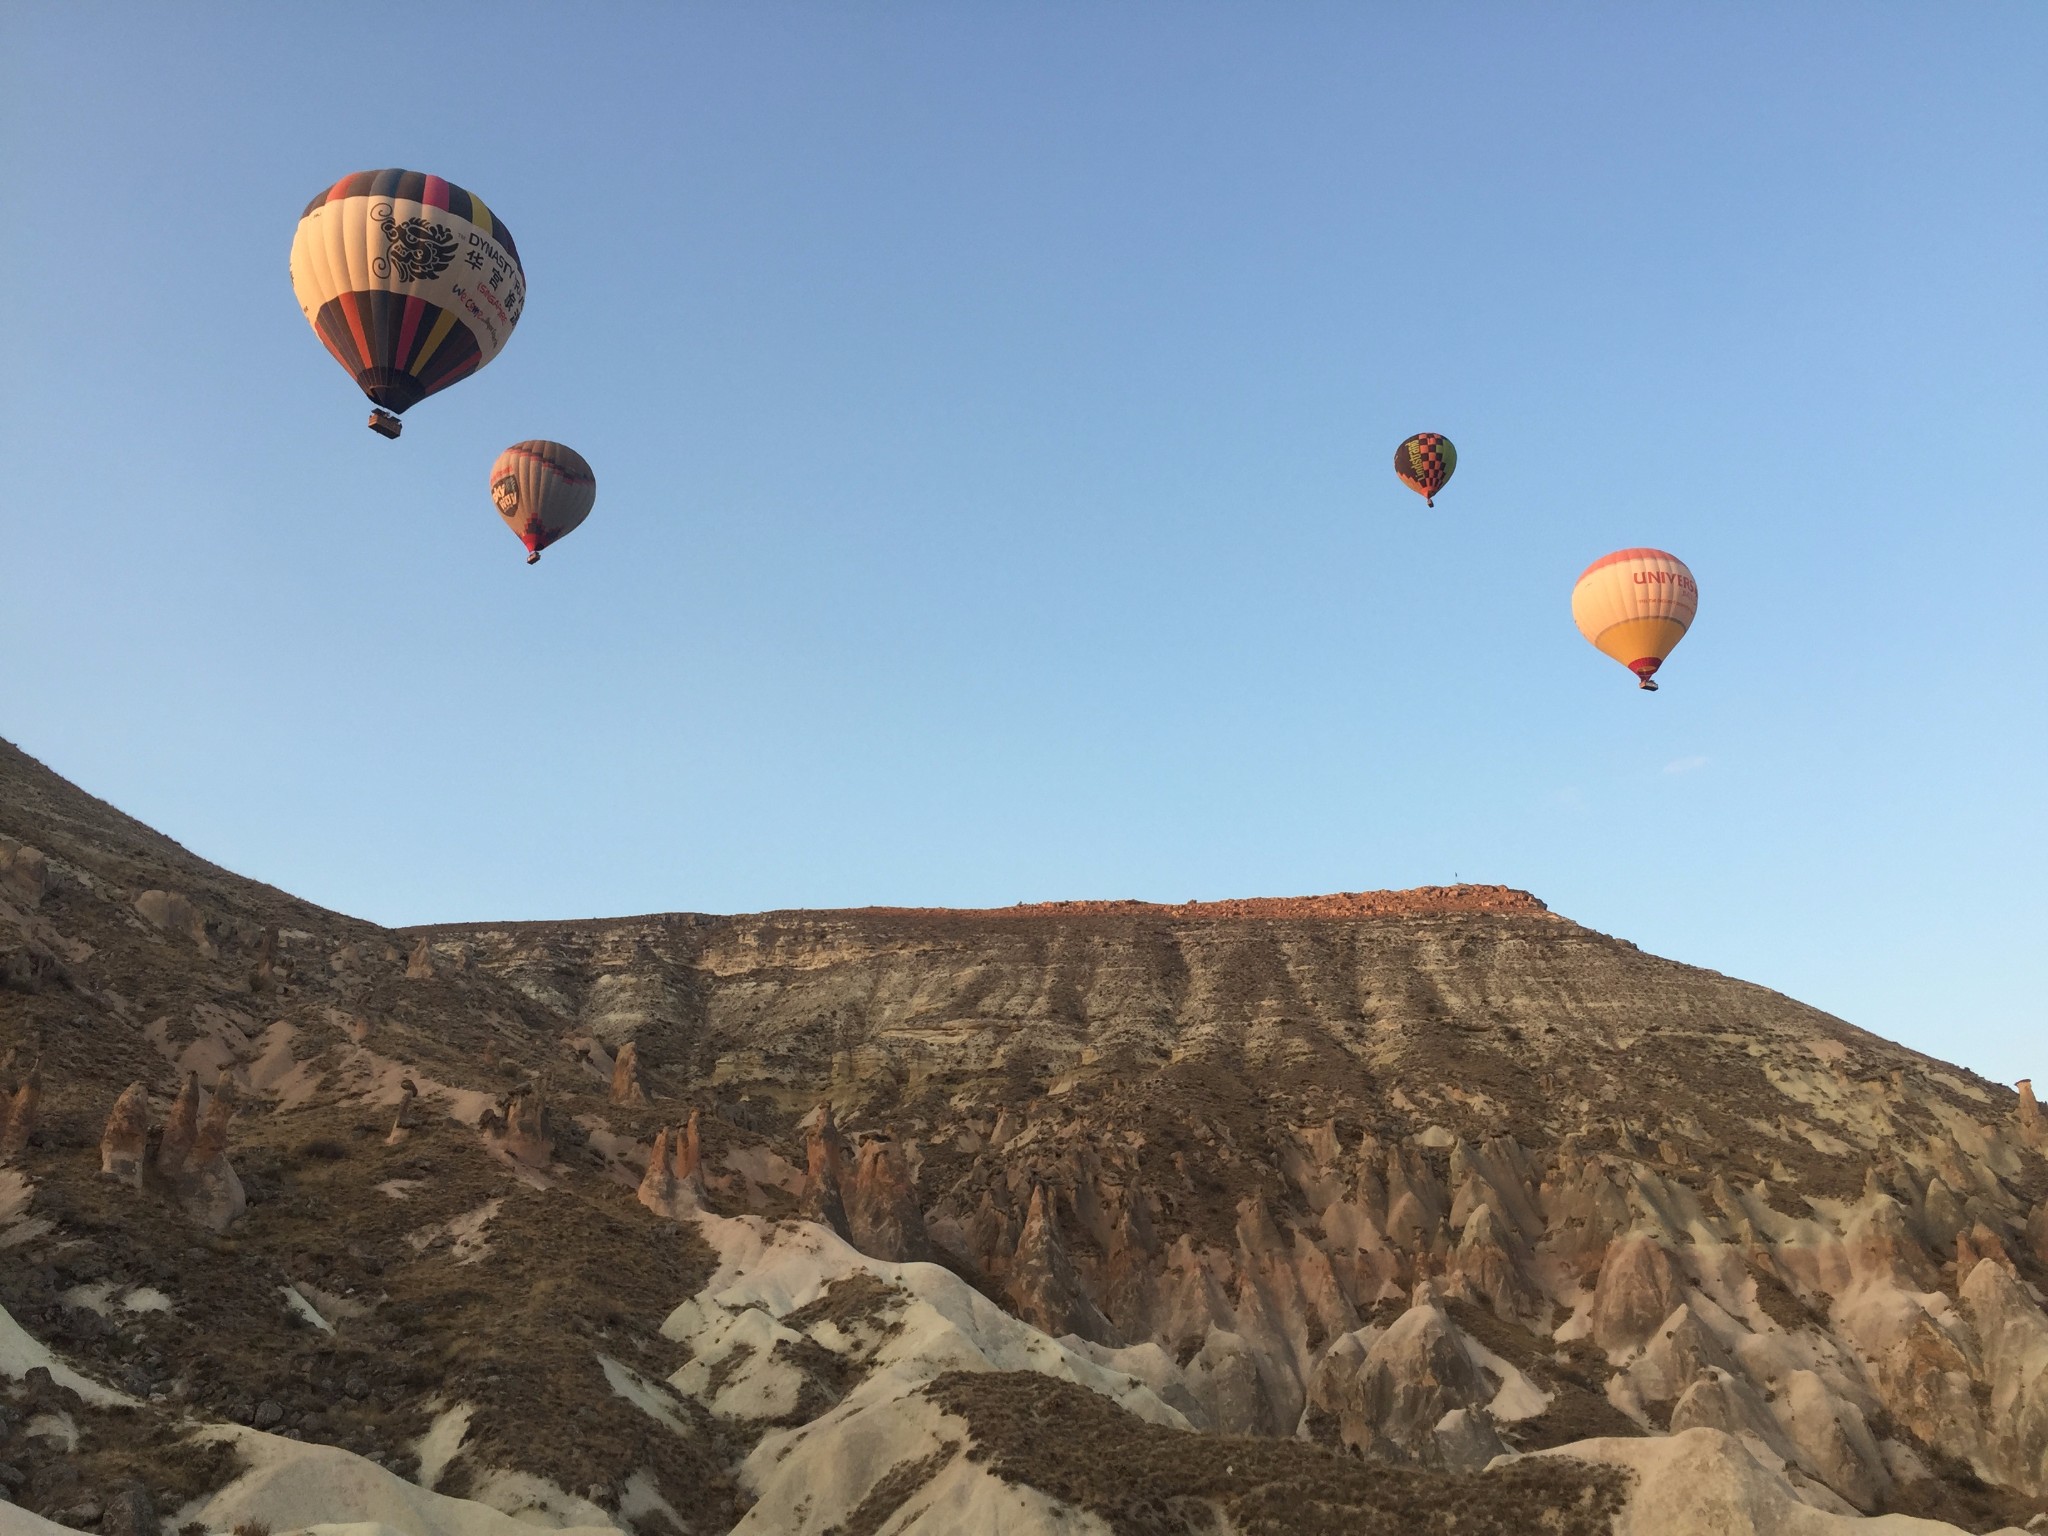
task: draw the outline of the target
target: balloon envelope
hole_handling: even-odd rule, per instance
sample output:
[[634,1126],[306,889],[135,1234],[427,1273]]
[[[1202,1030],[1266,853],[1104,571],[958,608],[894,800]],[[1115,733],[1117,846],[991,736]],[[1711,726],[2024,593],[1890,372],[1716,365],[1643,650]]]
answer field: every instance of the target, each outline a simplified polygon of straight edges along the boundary
[[289,261],[294,292],[321,342],[377,406],[397,414],[484,366],[504,347],[524,308],[525,280],[510,233],[478,197],[439,177],[389,168],[346,176],[313,199],[299,222]]
[[1629,548],[1605,555],[1583,571],[1572,593],[1573,617],[1582,634],[1598,649],[1636,673],[1641,687],[1655,690],[1651,677],[1690,627],[1697,609],[1698,589],[1692,573],[1677,557],[1654,548]]
[[1456,448],[1441,434],[1424,432],[1416,434],[1403,441],[1396,450],[1394,465],[1398,477],[1433,506],[1433,498],[1455,471],[1457,460]]
[[541,551],[583,523],[594,503],[595,483],[593,469],[581,455],[562,444],[545,440],[530,440],[509,446],[494,462],[490,477],[491,494],[501,516],[529,551],[528,564],[538,560]]

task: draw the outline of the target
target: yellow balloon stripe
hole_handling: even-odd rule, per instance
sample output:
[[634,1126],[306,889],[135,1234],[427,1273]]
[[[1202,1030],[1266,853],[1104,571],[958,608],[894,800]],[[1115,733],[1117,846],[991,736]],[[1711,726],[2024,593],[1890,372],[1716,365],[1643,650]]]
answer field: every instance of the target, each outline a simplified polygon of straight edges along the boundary
[[406,369],[416,375],[420,373],[456,323],[456,318],[452,310],[443,309],[415,358]]

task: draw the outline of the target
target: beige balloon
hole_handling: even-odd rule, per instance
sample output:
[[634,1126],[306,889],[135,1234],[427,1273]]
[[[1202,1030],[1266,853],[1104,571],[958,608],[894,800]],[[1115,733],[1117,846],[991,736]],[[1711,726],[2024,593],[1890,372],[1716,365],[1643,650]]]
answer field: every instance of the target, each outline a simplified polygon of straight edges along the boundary
[[541,551],[581,525],[594,505],[595,485],[593,469],[582,456],[565,445],[547,440],[530,440],[507,447],[492,466],[490,484],[493,501],[506,524],[527,548],[529,565],[538,561]]
[[1576,626],[1591,644],[1635,673],[1641,688],[1654,691],[1658,686],[1652,679],[1666,657],[1688,631],[1697,612],[1698,590],[1694,576],[1682,561],[1667,552],[1649,548],[1629,548],[1605,555],[1584,570],[1573,589],[1572,606]]

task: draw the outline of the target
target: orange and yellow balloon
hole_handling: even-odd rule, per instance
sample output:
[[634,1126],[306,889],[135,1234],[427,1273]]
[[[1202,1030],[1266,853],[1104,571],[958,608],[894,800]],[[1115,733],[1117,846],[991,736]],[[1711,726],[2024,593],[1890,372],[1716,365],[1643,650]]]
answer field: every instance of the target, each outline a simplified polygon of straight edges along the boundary
[[1610,553],[1592,563],[1579,577],[1572,596],[1573,617],[1580,631],[1592,645],[1636,674],[1641,689],[1655,691],[1654,673],[1690,628],[1697,610],[1698,588],[1692,573],[1678,557],[1652,548],[1629,548]]
[[528,549],[528,565],[539,561],[541,551],[578,527],[588,516],[595,499],[595,477],[590,465],[580,454],[565,445],[547,440],[530,440],[512,445],[499,455],[491,468],[490,485],[493,500],[503,520]]

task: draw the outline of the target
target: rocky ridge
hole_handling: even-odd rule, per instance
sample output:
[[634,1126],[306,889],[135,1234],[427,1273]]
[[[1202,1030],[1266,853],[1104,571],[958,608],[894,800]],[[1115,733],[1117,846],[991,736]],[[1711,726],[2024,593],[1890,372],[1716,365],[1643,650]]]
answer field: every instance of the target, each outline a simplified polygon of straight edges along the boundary
[[[11,1049],[0,1150],[0,1295],[20,1337],[0,1350],[16,1389],[0,1416],[0,1484],[40,1513],[106,1532],[152,1518],[284,1528],[404,1502],[409,1529],[456,1530],[489,1514],[642,1530],[948,1530],[1001,1513],[1027,1530],[1310,1530],[1310,1509],[1346,1511],[1344,1529],[1462,1509],[1460,1528],[1680,1528],[1673,1499],[1718,1495],[1816,1532],[1920,1515],[1978,1531],[2028,1523],[2048,1507],[2048,1132],[2035,1102],[1756,987],[1649,956],[1495,887],[1200,904],[1058,903],[976,912],[887,909],[379,930],[218,870],[0,745],[0,1049]],[[1175,1451],[1164,1437],[1212,1436],[1228,1474]]]

